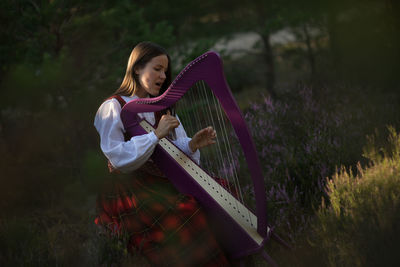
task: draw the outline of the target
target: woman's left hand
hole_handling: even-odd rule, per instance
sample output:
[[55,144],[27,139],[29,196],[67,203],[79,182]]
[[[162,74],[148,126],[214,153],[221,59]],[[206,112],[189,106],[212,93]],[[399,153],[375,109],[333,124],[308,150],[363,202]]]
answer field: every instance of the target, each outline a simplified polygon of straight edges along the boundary
[[197,151],[196,150],[207,146],[216,143],[215,139],[216,137],[216,131],[210,126],[208,127],[203,129],[199,131],[193,136],[191,141],[189,142],[189,146],[192,151],[193,152]]

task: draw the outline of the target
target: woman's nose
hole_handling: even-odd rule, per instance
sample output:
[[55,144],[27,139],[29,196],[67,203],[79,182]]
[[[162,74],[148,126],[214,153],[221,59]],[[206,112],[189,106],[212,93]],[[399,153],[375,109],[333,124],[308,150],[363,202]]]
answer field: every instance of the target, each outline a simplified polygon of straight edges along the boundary
[[166,76],[165,72],[162,71],[161,74],[161,78],[164,79],[166,78]]

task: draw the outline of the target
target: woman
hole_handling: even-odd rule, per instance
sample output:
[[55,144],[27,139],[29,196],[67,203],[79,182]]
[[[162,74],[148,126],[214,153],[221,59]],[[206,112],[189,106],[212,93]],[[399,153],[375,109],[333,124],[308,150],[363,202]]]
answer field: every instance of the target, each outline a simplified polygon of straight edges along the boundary
[[[216,133],[212,127],[205,128],[196,133],[192,138],[188,138],[178,118],[174,116],[175,112],[173,107],[160,113],[142,113],[137,115],[145,118],[156,126],[155,131],[139,136],[127,138],[120,116],[121,108],[125,103],[137,98],[155,97],[162,94],[167,89],[171,82],[171,69],[170,58],[164,49],[157,45],[149,42],[142,42],[135,47],[130,56],[125,76],[120,88],[100,106],[96,115],[94,124],[100,136],[102,150],[109,161],[109,169],[113,173],[112,184],[99,197],[97,202],[98,210],[98,215],[95,222],[115,233],[125,233],[129,235],[129,242],[128,246],[131,252],[138,251],[153,265],[184,266],[227,266],[228,262],[209,229],[204,214],[193,197],[178,193],[153,163],[150,159],[155,147],[160,139],[169,135],[175,144],[195,161],[199,163],[200,155],[199,149],[215,143]],[[119,179],[120,173],[129,173],[129,179]]]

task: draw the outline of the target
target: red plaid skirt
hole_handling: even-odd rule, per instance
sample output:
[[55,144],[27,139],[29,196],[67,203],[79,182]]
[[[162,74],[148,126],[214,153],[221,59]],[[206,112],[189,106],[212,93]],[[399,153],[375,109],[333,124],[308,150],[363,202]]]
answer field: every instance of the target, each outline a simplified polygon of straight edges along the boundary
[[119,175],[112,174],[113,178],[107,186],[103,193],[98,196],[97,203],[98,215],[95,220],[96,224],[103,226],[113,233],[126,233],[129,237],[128,250],[133,253],[138,252],[145,256],[151,265],[162,266],[230,266],[229,262],[214,237],[208,225],[206,216],[194,198],[186,195],[180,194],[166,178],[140,171],[136,171],[130,178],[123,178]]

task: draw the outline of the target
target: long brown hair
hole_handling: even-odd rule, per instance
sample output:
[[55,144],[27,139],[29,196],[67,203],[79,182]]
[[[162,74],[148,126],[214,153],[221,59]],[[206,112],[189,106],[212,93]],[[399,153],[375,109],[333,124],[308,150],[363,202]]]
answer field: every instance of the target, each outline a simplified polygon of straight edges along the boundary
[[[140,85],[138,76],[135,72],[135,69],[139,69],[144,68],[147,63],[153,58],[162,55],[166,55],[168,59],[168,68],[165,74],[166,78],[160,89],[159,95],[163,94],[167,89],[171,83],[171,62],[170,58],[165,49],[158,45],[154,43],[150,42],[141,42],[135,46],[130,55],[128,62],[126,71],[125,76],[119,88],[113,93],[116,95],[130,96],[134,94],[135,90]],[[157,97],[155,96],[149,96],[152,97]]]
[[[134,94],[135,90],[140,84],[138,75],[135,73],[135,69],[144,68],[149,61],[153,58],[162,55],[166,55],[168,59],[168,66],[167,70],[165,74],[166,78],[160,89],[159,94],[160,95],[164,93],[167,90],[171,83],[171,61],[169,56],[165,49],[158,45],[154,43],[150,42],[141,42],[135,46],[130,55],[128,62],[125,76],[119,88],[115,91],[113,95],[130,96]],[[162,115],[167,114],[167,111],[170,111],[171,115],[175,116],[175,105],[154,113],[156,122],[155,126],[157,127],[159,121]],[[158,97],[154,96],[150,95],[150,97]]]

